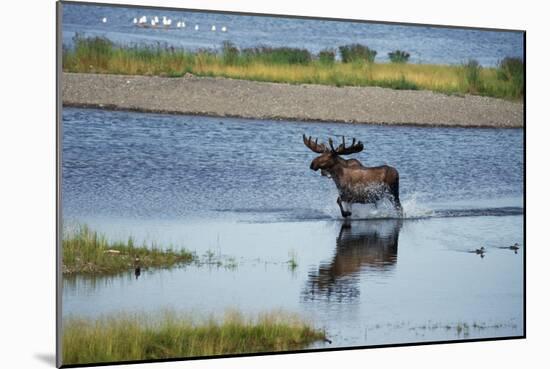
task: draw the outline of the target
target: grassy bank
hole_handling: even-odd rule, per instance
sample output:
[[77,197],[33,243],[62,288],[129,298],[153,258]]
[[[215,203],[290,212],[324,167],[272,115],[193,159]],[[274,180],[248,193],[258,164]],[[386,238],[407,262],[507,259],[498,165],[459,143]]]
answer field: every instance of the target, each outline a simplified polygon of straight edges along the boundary
[[168,267],[184,263],[190,263],[196,259],[195,255],[183,249],[160,249],[154,245],[148,246],[144,245],[140,246],[135,245],[132,237],[123,242],[112,242],[107,240],[105,236],[91,230],[86,226],[81,226],[75,231],[64,233],[62,243],[62,268],[63,274],[85,273],[90,274],[110,274],[124,271],[136,267]]
[[[75,37],[74,48],[63,51],[63,70],[67,72],[124,74],[129,75],[153,75],[178,77],[190,73],[198,76],[223,77],[249,80],[301,84],[316,84],[340,86],[376,86],[411,90],[422,89],[451,94],[475,94],[510,99],[522,99],[524,91],[523,61],[513,58],[505,58],[497,68],[482,68],[474,59],[460,65],[407,64],[409,53],[399,50],[389,53],[390,63],[375,63],[376,52],[363,45],[345,45],[335,49],[327,49],[314,56],[304,49],[257,47],[242,50],[225,41],[220,51],[204,50],[195,53],[169,47],[120,47],[105,38],[89,38]],[[339,51],[340,59],[335,58]]]
[[133,315],[118,315],[92,320],[69,318],[63,322],[63,364],[76,364],[130,360],[159,359],[167,358],[278,351],[302,349],[314,342],[325,339],[324,332],[313,328],[298,317],[278,312],[260,315],[254,319],[247,319],[237,312],[226,313],[225,318],[219,321],[212,318],[198,322],[194,319],[172,313],[165,313],[157,316]]

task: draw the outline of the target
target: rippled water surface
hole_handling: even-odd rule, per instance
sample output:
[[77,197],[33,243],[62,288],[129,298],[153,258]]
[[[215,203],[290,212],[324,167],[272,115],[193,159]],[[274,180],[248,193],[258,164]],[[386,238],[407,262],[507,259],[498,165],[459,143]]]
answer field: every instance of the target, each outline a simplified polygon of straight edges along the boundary
[[[105,36],[119,44],[132,45],[139,44],[154,45],[158,44],[184,48],[189,50],[204,49],[219,49],[223,41],[230,40],[242,48],[263,45],[278,47],[294,47],[305,48],[315,53],[327,48],[332,48],[351,43],[362,43],[377,51],[377,60],[388,61],[387,53],[398,49],[408,51],[411,55],[411,62],[455,64],[464,62],[470,59],[477,59],[482,65],[494,66],[504,57],[523,57],[523,35],[518,32],[483,31],[468,29],[454,29],[434,27],[418,27],[369,23],[311,20],[222,14],[182,11],[166,11],[147,9],[66,4],[63,13],[63,43],[67,46],[72,45],[72,39],[76,32],[88,36]],[[144,15],[149,18],[166,16],[173,19],[173,27],[169,29],[146,29],[134,26],[132,22],[134,17],[138,18]],[[174,28],[177,21],[184,21],[187,26],[183,29]],[[210,31],[212,24],[217,26],[217,32]],[[222,26],[227,27],[227,32],[220,32]],[[102,22],[103,17],[107,17],[107,23]],[[199,25],[199,31],[194,30],[195,25]]]
[[[116,241],[131,236],[141,241],[188,248],[204,258],[207,254],[220,262],[208,265],[196,265],[166,270],[145,270],[137,279],[132,272],[113,277],[75,277],[63,279],[63,314],[92,316],[119,311],[156,311],[169,308],[206,314],[219,314],[232,307],[249,313],[279,308],[299,313],[326,329],[333,346],[362,345],[517,335],[523,334],[523,129],[467,129],[287,122],[148,114],[67,108],[63,112],[63,187],[62,210],[66,227],[85,223]],[[387,219],[389,210],[385,205],[355,207],[353,220],[342,221],[335,201],[338,194],[332,181],[308,169],[314,155],[300,140],[303,133],[322,138],[343,135],[363,140],[366,150],[354,156],[366,165],[390,164],[400,171],[400,191],[405,214],[404,219]],[[470,252],[482,246],[488,249],[484,257]],[[517,252],[503,248],[517,242],[522,246]]]

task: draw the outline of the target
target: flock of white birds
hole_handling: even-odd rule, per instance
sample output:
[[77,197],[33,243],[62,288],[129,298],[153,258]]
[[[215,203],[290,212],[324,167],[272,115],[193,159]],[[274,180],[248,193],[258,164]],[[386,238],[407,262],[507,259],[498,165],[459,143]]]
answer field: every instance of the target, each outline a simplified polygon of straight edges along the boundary
[[[155,28],[159,27],[170,28],[173,20],[165,16],[160,19],[156,16],[148,18],[148,17],[144,15],[139,18],[133,18],[133,24],[139,27],[148,28]],[[186,23],[183,21],[178,21],[176,24],[176,28],[186,28]],[[227,32],[227,26],[223,26],[220,28],[221,32]],[[215,32],[217,29],[216,25],[212,25],[210,29],[211,31]],[[195,32],[201,29],[197,23],[194,27]],[[107,18],[103,16],[102,23],[107,23]]]

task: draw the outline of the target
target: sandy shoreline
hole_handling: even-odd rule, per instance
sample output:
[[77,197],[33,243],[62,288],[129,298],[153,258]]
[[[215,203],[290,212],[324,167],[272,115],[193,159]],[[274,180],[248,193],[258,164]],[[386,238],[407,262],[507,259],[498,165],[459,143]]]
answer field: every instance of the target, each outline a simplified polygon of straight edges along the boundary
[[385,124],[407,124],[429,126],[489,127],[496,128],[520,128],[524,126],[523,104],[494,98],[475,96],[449,96],[428,91],[407,91],[373,87],[340,87],[316,85],[295,85],[217,78],[188,76],[180,78],[63,73],[61,82],[63,105],[149,112],[269,119]]

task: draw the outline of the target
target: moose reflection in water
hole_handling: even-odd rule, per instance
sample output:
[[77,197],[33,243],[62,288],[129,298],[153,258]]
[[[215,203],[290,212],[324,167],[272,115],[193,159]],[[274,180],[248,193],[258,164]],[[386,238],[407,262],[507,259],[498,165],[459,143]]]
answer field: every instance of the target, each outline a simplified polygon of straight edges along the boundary
[[[328,138],[329,148],[324,144],[313,141],[311,137],[306,137],[304,133],[303,138],[304,143],[311,151],[321,154],[310,163],[310,169],[315,171],[320,170],[322,175],[333,179],[339,192],[337,203],[344,218],[351,216],[352,203],[375,204],[384,197],[389,197],[401,217],[402,209],[399,197],[399,173],[395,168],[385,165],[374,167],[365,167],[356,159],[344,160],[341,156],[361,152],[364,147],[361,141],[353,140],[350,146],[346,147],[345,138],[342,136],[342,143],[334,149],[332,138]],[[344,210],[344,203],[348,206],[348,210]]]
[[359,221],[343,221],[336,243],[336,249],[335,254],[329,262],[321,264],[318,269],[310,271],[306,287],[302,292],[302,299],[307,300],[328,300],[340,302],[350,302],[359,296],[359,279],[363,273],[387,273],[393,269],[397,260],[398,242],[399,233],[402,223],[400,219],[387,219],[385,220]]

